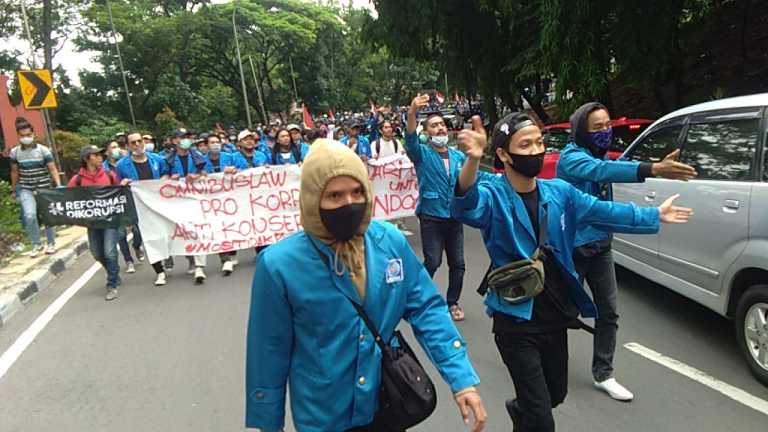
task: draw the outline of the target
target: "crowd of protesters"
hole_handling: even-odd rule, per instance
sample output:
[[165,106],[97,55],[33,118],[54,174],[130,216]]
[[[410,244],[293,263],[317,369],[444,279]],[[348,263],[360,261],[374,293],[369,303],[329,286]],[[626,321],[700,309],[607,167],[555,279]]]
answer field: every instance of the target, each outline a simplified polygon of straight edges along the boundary
[[[88,145],[80,151],[82,166],[66,187],[129,185],[138,181],[167,178],[193,181],[208,174],[233,172],[266,165],[302,164],[301,195],[303,232],[260,250],[253,284],[248,335],[246,426],[274,432],[284,428],[286,384],[290,379],[293,420],[299,430],[395,431],[377,402],[376,392],[382,379],[380,339],[396,339],[395,328],[403,318],[411,323],[423,347],[451,389],[465,422],[474,416],[473,430],[482,430],[487,416],[477,388],[480,381],[469,361],[464,341],[453,323],[466,319],[460,304],[465,268],[463,225],[480,230],[491,261],[483,292],[497,347],[514,383],[516,398],[505,401],[515,431],[555,431],[552,409],[566,400],[568,376],[567,329],[575,326],[579,317],[597,317],[592,368],[595,387],[617,400],[632,401],[632,393],[616,381],[612,368],[618,323],[616,285],[610,248],[610,232],[656,233],[660,223],[687,223],[693,211],[673,205],[674,196],[656,209],[612,202],[611,182],[641,182],[655,176],[684,180],[696,177],[694,169],[669,157],[658,163],[615,161],[605,159],[612,137],[609,111],[599,103],[585,104],[571,116],[572,141],[562,154],[556,181],[538,180],[545,152],[540,126],[527,113],[510,112],[487,135],[479,116],[453,140],[448,135],[477,111],[474,103],[462,99],[448,112],[436,109],[434,97],[423,93],[402,109],[358,115],[320,116],[311,127],[277,121],[251,129],[178,130],[160,139],[136,131],[119,134],[102,146]],[[402,233],[392,225],[371,220],[372,193],[364,162],[403,154],[413,163],[420,186],[416,214],[420,227],[423,261],[418,261]],[[20,144],[12,150],[12,179],[35,256],[43,251],[34,200],[35,190],[62,186],[50,150],[36,143],[33,129],[27,122],[18,122]],[[106,300],[116,300],[121,282],[118,249],[130,274],[136,271],[136,264],[146,260],[139,228],[133,226],[116,229],[88,229],[91,252],[107,271]],[[189,257],[187,272],[198,285],[205,282],[206,255]],[[152,264],[156,286],[165,285],[174,265],[174,257]],[[446,254],[449,276],[445,299],[431,281]],[[504,173],[478,172],[488,146]],[[237,252],[219,253],[222,275],[229,276],[237,265]],[[48,253],[55,252],[54,232],[46,227]],[[297,263],[284,271],[274,264],[288,260]],[[368,281],[380,279],[396,289],[386,289]],[[522,280],[520,267],[531,269]],[[585,279],[593,296],[583,289]]]

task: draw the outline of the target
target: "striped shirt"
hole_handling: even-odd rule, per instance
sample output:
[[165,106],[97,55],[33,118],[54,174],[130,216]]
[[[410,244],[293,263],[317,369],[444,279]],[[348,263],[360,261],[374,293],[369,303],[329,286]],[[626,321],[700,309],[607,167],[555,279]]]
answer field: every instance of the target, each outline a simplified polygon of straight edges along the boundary
[[47,164],[53,161],[53,156],[51,152],[47,147],[39,144],[33,147],[25,148],[18,146],[14,147],[10,153],[11,162],[17,164],[19,171],[18,185],[24,189],[34,190],[52,187],[52,179]]

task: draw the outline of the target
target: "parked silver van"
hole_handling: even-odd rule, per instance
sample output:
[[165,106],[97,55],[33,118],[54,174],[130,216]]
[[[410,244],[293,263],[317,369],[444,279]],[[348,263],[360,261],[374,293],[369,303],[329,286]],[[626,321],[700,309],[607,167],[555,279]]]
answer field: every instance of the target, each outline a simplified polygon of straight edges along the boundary
[[687,182],[650,178],[639,184],[614,184],[614,200],[621,202],[633,202],[640,206],[657,206],[666,198],[679,192],[682,196],[678,204],[693,208],[696,214],[687,225],[662,226],[658,235],[616,235],[613,244],[616,263],[734,320],[738,343],[751,370],[761,382],[768,384],[768,153],[766,137],[768,126],[768,93],[702,103],[673,112],[656,121],[635,140],[622,155],[623,159],[657,162],[675,149],[681,149],[681,161],[696,167],[699,179]]

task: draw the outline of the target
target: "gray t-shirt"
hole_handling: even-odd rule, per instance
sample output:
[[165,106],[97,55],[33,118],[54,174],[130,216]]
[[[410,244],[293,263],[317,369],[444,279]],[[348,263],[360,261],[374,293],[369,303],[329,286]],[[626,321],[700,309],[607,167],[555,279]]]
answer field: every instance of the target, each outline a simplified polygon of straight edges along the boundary
[[51,151],[45,146],[39,144],[29,148],[23,148],[19,146],[14,147],[10,153],[11,162],[18,165],[19,173],[18,185],[23,189],[34,190],[52,187],[52,179],[47,165],[54,160]]

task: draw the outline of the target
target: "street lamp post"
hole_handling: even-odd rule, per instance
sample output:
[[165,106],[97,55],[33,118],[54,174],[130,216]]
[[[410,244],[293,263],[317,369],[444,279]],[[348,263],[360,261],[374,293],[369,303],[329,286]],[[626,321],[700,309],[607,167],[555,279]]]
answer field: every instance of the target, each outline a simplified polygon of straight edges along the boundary
[[250,129],[253,127],[252,122],[248,100],[246,86],[244,76],[242,63],[237,32],[237,28],[235,19],[237,8],[236,4],[233,9],[232,20],[235,44],[236,46],[236,51],[238,62],[244,101],[248,127]]
[[269,118],[267,116],[262,95],[259,82],[258,82],[253,61],[251,56],[249,56],[249,60],[253,76],[254,81],[256,88],[261,110],[262,117],[265,125],[269,122]]
[[117,39],[115,27],[112,14],[111,3],[107,0],[106,3],[108,11],[108,14],[117,55],[121,74],[126,94],[126,97],[133,127],[136,127],[136,121],[134,113],[124,68],[122,58]]

